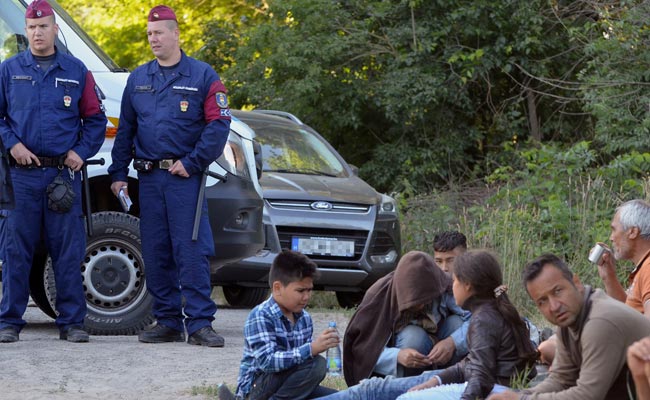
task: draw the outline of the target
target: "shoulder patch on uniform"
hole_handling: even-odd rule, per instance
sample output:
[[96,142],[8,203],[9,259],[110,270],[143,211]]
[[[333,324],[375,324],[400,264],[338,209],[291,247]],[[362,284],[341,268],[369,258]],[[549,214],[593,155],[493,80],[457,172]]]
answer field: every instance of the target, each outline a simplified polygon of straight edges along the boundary
[[216,102],[217,106],[221,108],[228,108],[228,104],[227,95],[223,92],[218,92],[215,94]]
[[96,84],[94,87],[94,89],[95,93],[99,102],[101,103],[104,98],[105,100],[105,96],[101,90]]

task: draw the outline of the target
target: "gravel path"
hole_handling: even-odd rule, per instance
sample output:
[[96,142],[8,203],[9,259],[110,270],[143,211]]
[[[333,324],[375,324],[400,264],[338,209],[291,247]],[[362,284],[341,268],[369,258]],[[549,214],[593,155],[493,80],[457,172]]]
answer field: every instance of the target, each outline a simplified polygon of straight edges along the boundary
[[[0,344],[0,399],[11,400],[45,399],[50,400],[67,399],[155,399],[159,400],[206,399],[210,397],[192,392],[206,393],[204,388],[224,381],[234,388],[237,377],[243,342],[243,326],[249,309],[229,309],[221,305],[213,325],[217,331],[225,337],[226,346],[220,349],[192,346],[184,343],[147,344],[139,343],[136,336],[91,336],[91,343],[83,344],[70,343],[58,339],[58,331],[53,320],[44,314],[36,307],[29,307],[24,317],[28,323],[17,343]],[[336,320],[341,332],[345,329],[347,318],[343,313],[329,312],[311,312],[315,323],[315,333],[319,333],[327,327],[328,320]]]

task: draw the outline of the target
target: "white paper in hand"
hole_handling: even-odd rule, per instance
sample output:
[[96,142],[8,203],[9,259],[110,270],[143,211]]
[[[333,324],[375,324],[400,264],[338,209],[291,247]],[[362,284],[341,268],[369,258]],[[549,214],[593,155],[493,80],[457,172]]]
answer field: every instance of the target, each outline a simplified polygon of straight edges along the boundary
[[125,213],[129,211],[131,206],[132,206],[132,202],[129,196],[124,193],[124,188],[121,188],[118,194],[118,198]]

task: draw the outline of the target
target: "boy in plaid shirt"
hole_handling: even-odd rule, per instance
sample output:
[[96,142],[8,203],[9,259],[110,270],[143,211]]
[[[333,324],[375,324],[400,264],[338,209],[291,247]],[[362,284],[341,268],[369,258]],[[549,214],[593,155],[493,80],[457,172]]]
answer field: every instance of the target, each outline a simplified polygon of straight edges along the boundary
[[269,299],[254,308],[248,316],[244,330],[245,342],[235,398],[224,384],[218,390],[219,400],[240,399],[256,400],[261,399],[288,399],[295,400],[317,398],[336,391],[319,385],[326,374],[326,360],[318,354],[338,344],[340,339],[334,328],[328,328],[312,341],[313,323],[309,313],[304,310],[311,296],[313,288],[313,281],[318,275],[317,265],[303,254],[285,249],[275,259],[270,270],[269,279],[272,295]]

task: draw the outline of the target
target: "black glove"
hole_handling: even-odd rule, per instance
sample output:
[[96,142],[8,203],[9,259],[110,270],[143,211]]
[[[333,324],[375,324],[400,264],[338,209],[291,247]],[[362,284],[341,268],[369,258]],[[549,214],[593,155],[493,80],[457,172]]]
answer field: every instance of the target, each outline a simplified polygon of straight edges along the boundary
[[47,188],[48,198],[48,208],[53,211],[60,213],[66,213],[72,208],[75,197],[75,194],[71,183],[62,177],[61,173],[54,178],[51,184],[49,184]]

